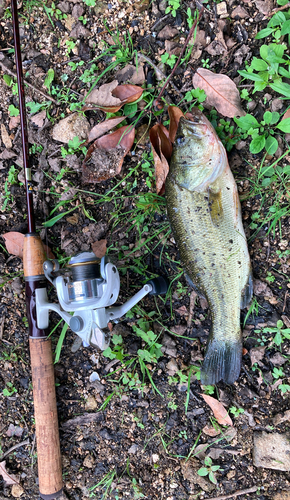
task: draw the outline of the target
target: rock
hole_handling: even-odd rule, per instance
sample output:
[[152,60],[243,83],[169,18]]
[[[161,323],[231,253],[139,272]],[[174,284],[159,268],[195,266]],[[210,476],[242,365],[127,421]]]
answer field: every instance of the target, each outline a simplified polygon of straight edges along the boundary
[[18,277],[13,279],[11,285],[14,292],[18,295],[22,292],[23,288],[23,285],[22,280]]
[[165,13],[167,6],[167,2],[168,4],[167,0],[161,0],[161,2],[159,2],[159,9],[161,13]]
[[83,462],[83,466],[87,467],[88,468],[92,468],[94,465],[94,458],[92,456],[88,455],[87,455],[84,460]]
[[103,14],[108,8],[108,4],[106,2],[102,1],[97,1],[95,7],[93,9],[96,15]]
[[83,5],[79,4],[75,4],[72,11],[72,17],[77,20],[83,15],[84,11]]
[[227,5],[225,1],[222,2],[216,5],[216,7],[217,15],[223,18],[228,16],[227,7]]
[[283,414],[278,414],[273,418],[273,422],[275,426],[279,425],[285,421],[290,421],[290,410],[288,410]]
[[248,107],[248,111],[251,112],[256,108],[257,104],[257,102],[253,100],[253,101],[248,102],[247,107]]
[[90,130],[90,126],[88,120],[81,114],[77,113],[73,113],[61,120],[53,127],[52,134],[53,139],[60,142],[67,144],[69,140],[73,140],[76,136],[80,139],[86,139]]
[[285,434],[271,433],[261,432],[263,433],[254,433],[253,464],[258,467],[283,471],[290,471],[290,447],[289,436]]
[[85,410],[87,411],[91,411],[95,410],[98,406],[98,404],[94,396],[89,396],[87,400],[86,401],[85,406]]
[[70,34],[70,37],[77,39],[81,38],[79,37],[87,38],[93,35],[92,34],[88,29],[87,30],[81,22],[77,22],[72,30]]
[[254,279],[253,282],[253,287],[254,293],[256,296],[273,297],[273,293],[269,286],[264,282],[260,281],[262,280]]
[[137,452],[139,448],[137,444],[133,444],[128,450],[128,453],[131,454],[136,454],[136,452]]
[[172,376],[176,374],[179,369],[176,361],[174,360],[176,359],[171,359],[167,364],[166,366],[167,370],[169,376]]
[[[75,21],[74,17],[70,14],[68,14],[64,22],[65,26],[68,31],[71,31],[75,23]],[[72,36],[71,34],[70,36]]]
[[179,31],[175,28],[169,25],[166,25],[159,33],[157,37],[158,39],[163,40],[167,40],[172,38],[178,35],[179,33]]
[[82,343],[82,339],[78,336],[77,335],[71,347],[71,352],[73,353],[77,352],[77,350],[81,347]]
[[109,432],[107,429],[103,429],[99,431],[99,435],[104,439],[109,440],[114,440],[114,438]]
[[11,493],[14,498],[20,498],[24,492],[24,490],[20,484],[13,484],[12,488]]
[[256,6],[260,13],[267,16],[269,14],[270,14],[273,8],[273,2],[270,0],[266,0],[264,1],[260,0],[256,0],[255,2]]
[[23,428],[19,426],[15,426],[12,424],[10,424],[7,431],[6,430],[6,435],[9,437],[15,436],[17,437],[21,437],[23,433],[24,429]]
[[98,373],[97,372],[93,372],[90,376],[89,378],[90,382],[100,381],[100,377]]
[[152,459],[153,463],[158,463],[158,462],[160,458],[158,454],[152,454]]
[[239,5],[233,10],[231,14],[231,18],[235,19],[236,18],[244,19],[250,17],[246,10],[242,7]]

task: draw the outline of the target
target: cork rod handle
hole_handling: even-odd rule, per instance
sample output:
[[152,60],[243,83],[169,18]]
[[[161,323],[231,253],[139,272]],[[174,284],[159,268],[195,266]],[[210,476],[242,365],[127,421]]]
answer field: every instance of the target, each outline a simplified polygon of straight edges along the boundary
[[41,497],[45,500],[51,500],[57,498],[61,495],[63,486],[62,477],[61,459],[55,389],[54,370],[52,358],[51,340],[43,338],[29,338],[31,361],[33,389],[37,449],[38,465],[39,487]]

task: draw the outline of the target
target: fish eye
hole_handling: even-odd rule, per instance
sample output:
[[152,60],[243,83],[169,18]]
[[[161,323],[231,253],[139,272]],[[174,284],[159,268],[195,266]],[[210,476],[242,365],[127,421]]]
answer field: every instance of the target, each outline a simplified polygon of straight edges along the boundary
[[180,145],[185,141],[185,137],[183,135],[179,135],[175,138],[175,142],[179,145]]

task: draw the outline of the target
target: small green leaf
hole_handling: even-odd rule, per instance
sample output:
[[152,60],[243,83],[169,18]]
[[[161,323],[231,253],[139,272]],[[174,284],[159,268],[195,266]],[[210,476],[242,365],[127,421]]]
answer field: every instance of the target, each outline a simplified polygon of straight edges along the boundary
[[290,132],[290,117],[280,121],[282,122],[280,122],[276,127],[277,128],[283,132],[288,133]]
[[270,124],[270,125],[274,125],[275,124],[279,121],[280,117],[280,114],[277,112],[272,112],[272,118]]
[[270,111],[266,111],[263,116],[263,119],[266,124],[270,124],[271,122],[272,117],[272,113]]
[[255,81],[260,82],[264,82],[264,78],[261,75],[253,73],[250,73],[244,70],[239,70],[238,73],[245,78]]
[[138,104],[137,103],[133,103],[131,104],[126,104],[124,107],[124,115],[130,117],[130,118],[134,117],[137,112],[138,106]]
[[54,70],[51,68],[50,68],[47,73],[44,83],[44,85],[49,91],[53,80],[54,80]]
[[252,140],[250,144],[250,152],[254,154],[257,154],[262,151],[262,150],[265,146],[265,136],[263,135],[261,136],[259,136]]
[[213,484],[217,484],[217,481],[213,473],[214,472],[210,472],[209,475],[209,479]]
[[290,85],[286,83],[279,81],[281,82],[271,83],[270,85],[271,89],[289,98],[290,98]]
[[114,345],[122,344],[123,340],[122,336],[120,335],[116,335],[115,333],[113,336],[112,334],[111,340]]
[[245,116],[238,118],[234,118],[235,123],[240,127],[243,131],[248,132],[250,128],[253,128],[254,129],[259,127],[259,124],[255,117],[249,114],[246,114]]
[[211,468],[213,472],[215,472],[219,470],[220,468],[220,466],[218,465],[213,465]]
[[203,467],[204,468],[200,468],[197,473],[198,473],[199,476],[204,476],[208,475],[208,469]]
[[265,148],[268,154],[273,155],[274,155],[278,148],[278,142],[276,138],[272,136],[268,136],[265,142]]
[[73,207],[73,208],[65,212],[63,212],[61,213],[49,220],[44,222],[43,225],[45,227],[51,227],[62,218],[66,215],[75,210],[76,208],[77,207]]
[[261,59],[254,57],[251,63],[251,68],[252,68],[257,71],[263,71],[267,70],[268,66],[267,62]]
[[290,33],[290,20],[288,20],[284,22],[281,28],[281,35],[283,36]]
[[15,117],[19,115],[19,110],[20,109],[16,108],[12,103],[8,108],[10,116],[13,117]]
[[212,459],[211,458],[207,456],[208,457],[205,457],[204,461],[205,465],[210,466],[211,466],[212,463]]
[[4,76],[3,74],[3,79],[6,84],[10,87],[12,83],[13,80],[12,79],[10,76],[5,74]]
[[273,33],[274,29],[270,28],[266,28],[257,33],[257,36],[256,34],[255,39],[260,39],[264,38],[268,36],[272,33]]

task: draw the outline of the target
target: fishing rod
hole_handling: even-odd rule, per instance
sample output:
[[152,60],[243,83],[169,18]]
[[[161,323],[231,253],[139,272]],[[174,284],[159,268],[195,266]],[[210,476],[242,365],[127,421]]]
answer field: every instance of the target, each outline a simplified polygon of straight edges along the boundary
[[[29,329],[29,340],[32,374],[40,496],[45,500],[52,500],[61,496],[63,487],[54,373],[51,341],[48,337],[49,311],[55,311],[82,340],[85,347],[92,346],[104,351],[110,344],[110,330],[107,325],[111,322],[116,322],[148,294],[153,295],[167,294],[168,288],[168,280],[162,276],[151,279],[132,297],[122,305],[112,307],[118,299],[120,288],[120,278],[116,266],[105,256],[100,260],[90,251],[81,252],[71,258],[67,266],[73,277],[63,276],[58,260],[45,260],[45,254],[42,243],[36,232],[33,204],[33,186],[29,159],[28,138],[22,65],[17,7],[17,0],[11,0],[18,88],[25,183],[28,221],[28,231],[24,239],[23,262],[25,280],[26,306]],[[59,303],[49,303],[46,287],[48,280],[56,289]]]
[[53,362],[51,340],[47,338],[48,331],[38,327],[36,315],[36,290],[46,290],[46,281],[43,271],[43,264],[45,260],[45,254],[40,237],[36,233],[35,220],[33,206],[33,188],[31,180],[31,167],[29,161],[28,134],[25,105],[24,84],[22,66],[17,5],[17,0],[11,0],[16,65],[22,142],[27,208],[28,232],[24,237],[23,263],[25,280],[26,308],[29,327],[29,341],[32,375],[35,422],[39,484],[40,496],[45,500],[51,500],[59,497],[62,493],[63,485],[59,435]]

